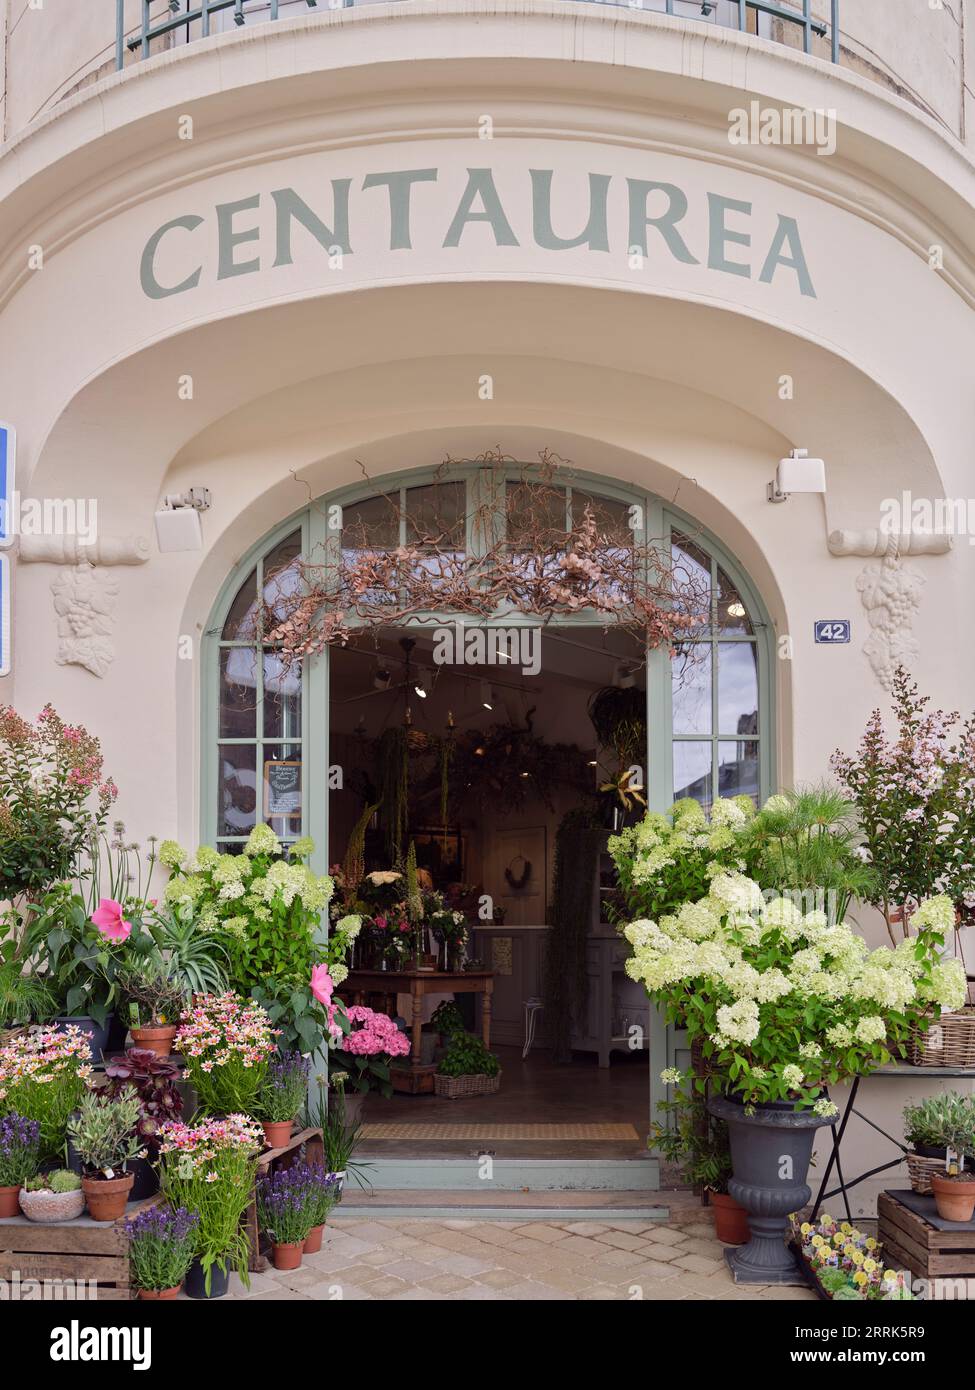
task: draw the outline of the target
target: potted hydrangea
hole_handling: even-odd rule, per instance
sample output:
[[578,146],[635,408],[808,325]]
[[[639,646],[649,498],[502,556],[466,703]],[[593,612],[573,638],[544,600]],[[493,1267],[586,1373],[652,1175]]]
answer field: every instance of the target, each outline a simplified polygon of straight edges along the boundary
[[786,1215],[800,1209],[812,1194],[805,1182],[816,1128],[837,1113],[827,1087],[882,1066],[903,1051],[919,1016],[957,1006],[966,991],[961,963],[941,958],[946,917],[954,917],[951,902],[933,900],[918,911],[919,934],[895,947],[870,951],[864,939],[843,922],[831,922],[824,911],[804,912],[786,896],[766,900],[757,883],[734,871],[716,874],[707,896],[659,919],[633,922],[623,930],[634,949],[625,969],[665,1006],[670,1021],[685,1026],[714,1088],[724,1092],[709,1100],[710,1113],[728,1125],[733,1173],[728,1192],[748,1209],[752,1238],[748,1245],[726,1255],[738,1281],[782,1284],[794,1280],[794,1268],[782,1241]]

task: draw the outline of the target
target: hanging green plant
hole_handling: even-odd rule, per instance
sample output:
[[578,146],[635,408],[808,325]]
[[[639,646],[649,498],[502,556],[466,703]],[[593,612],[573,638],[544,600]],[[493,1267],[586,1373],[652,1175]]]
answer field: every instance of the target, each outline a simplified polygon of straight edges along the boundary
[[627,688],[608,686],[597,691],[589,698],[588,711],[598,742],[603,747],[613,750],[620,770],[634,762],[644,762],[647,736],[646,705],[646,691],[635,687]]
[[409,749],[406,729],[399,724],[385,729],[377,743],[377,773],[381,803],[384,809],[384,832],[385,850],[389,863],[394,863],[401,857],[408,826],[409,769]]
[[368,825],[381,803],[377,801],[373,804],[366,804],[350,835],[343,865],[344,889],[346,900],[351,903],[355,900],[359,886],[365,874],[365,838]]

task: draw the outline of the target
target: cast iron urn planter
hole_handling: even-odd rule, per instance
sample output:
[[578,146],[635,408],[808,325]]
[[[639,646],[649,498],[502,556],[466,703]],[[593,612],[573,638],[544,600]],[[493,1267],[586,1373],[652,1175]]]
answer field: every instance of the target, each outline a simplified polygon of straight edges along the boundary
[[784,1240],[789,1215],[802,1209],[810,1200],[811,1190],[806,1183],[816,1128],[830,1122],[808,1110],[798,1110],[789,1102],[776,1102],[755,1108],[749,1115],[741,1102],[723,1096],[709,1099],[708,1111],[728,1125],[733,1175],[728,1184],[728,1193],[747,1209],[751,1238],[747,1244],[725,1252],[725,1257],[736,1283],[780,1285],[805,1283]]

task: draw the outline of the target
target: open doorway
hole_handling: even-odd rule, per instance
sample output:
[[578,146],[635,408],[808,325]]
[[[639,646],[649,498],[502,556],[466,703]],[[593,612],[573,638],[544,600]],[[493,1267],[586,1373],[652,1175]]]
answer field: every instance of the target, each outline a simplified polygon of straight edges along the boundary
[[[329,763],[343,769],[343,785],[329,794],[329,861],[341,881],[352,845],[353,873],[363,876],[357,895],[370,906],[341,995],[391,1014],[411,1038],[411,1055],[394,1069],[394,1096],[369,1095],[365,1153],[413,1157],[467,1157],[474,1143],[501,1155],[546,1158],[633,1156],[645,1152],[649,1113],[649,1008],[645,992],[624,973],[628,948],[614,926],[615,877],[606,847],[613,829],[644,814],[647,768],[645,660],[639,644],[626,632],[568,625],[534,630],[519,644],[507,628],[496,642],[487,628],[454,660],[444,660],[444,628],[389,629],[377,643],[334,650],[330,657]],[[501,1065],[497,1091],[449,1099],[436,1093],[436,1078],[450,1041],[437,1022],[447,1017],[487,1044]],[[404,930],[405,860],[413,847],[428,928]]]

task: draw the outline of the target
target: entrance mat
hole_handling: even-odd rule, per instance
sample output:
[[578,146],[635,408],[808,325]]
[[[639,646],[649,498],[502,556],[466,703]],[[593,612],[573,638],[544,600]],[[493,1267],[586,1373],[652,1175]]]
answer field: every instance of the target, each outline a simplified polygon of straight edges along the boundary
[[366,1123],[363,1127],[363,1138],[375,1140],[420,1140],[443,1141],[469,1140],[572,1141],[602,1141],[641,1142],[633,1125],[624,1123],[557,1124],[449,1124],[417,1123]]

